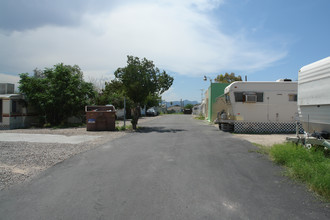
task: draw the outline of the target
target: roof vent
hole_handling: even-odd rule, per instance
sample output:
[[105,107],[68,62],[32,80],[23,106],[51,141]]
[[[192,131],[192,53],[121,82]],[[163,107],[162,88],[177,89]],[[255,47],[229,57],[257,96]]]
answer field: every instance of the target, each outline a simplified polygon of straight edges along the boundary
[[286,79],[279,79],[275,81],[277,82],[292,82],[292,80],[290,79],[284,78]]

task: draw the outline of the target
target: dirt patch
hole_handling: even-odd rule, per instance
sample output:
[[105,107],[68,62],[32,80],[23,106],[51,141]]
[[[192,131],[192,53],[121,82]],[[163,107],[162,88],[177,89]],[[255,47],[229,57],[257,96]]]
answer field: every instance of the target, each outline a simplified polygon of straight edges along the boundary
[[234,136],[248,141],[252,143],[255,143],[266,146],[271,146],[275,144],[278,144],[286,142],[286,138],[289,137],[296,137],[296,135],[294,134],[234,134]]

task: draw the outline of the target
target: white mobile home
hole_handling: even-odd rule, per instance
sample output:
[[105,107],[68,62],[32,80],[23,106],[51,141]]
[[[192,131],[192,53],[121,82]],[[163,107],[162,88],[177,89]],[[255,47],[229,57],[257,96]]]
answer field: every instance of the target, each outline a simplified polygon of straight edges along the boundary
[[321,60],[305,66],[300,69],[298,75],[298,108],[300,120],[303,126],[304,130],[310,133],[315,133],[313,132],[322,133],[326,132],[330,134],[330,57]]
[[26,103],[22,94],[14,94],[14,84],[0,83],[0,130],[8,129],[12,129],[23,128],[30,126],[36,122],[38,122],[38,118],[31,110],[27,108]]
[[218,113],[218,117],[215,123],[218,123],[221,130],[228,131],[232,131],[236,133],[292,133],[296,131],[297,107],[297,82],[293,82],[290,80],[279,80],[275,82],[241,82],[243,81],[234,82],[225,88],[224,94],[217,102],[222,103]]

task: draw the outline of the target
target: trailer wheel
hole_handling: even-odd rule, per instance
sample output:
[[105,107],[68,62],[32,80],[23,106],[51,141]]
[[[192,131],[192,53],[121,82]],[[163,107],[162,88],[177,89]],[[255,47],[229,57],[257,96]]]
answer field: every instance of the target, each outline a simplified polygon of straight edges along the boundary
[[223,130],[221,128],[222,123],[221,125],[219,122],[218,127],[219,125],[219,130]]
[[234,125],[228,124],[221,124],[221,129],[219,129],[225,132],[232,132],[234,129]]

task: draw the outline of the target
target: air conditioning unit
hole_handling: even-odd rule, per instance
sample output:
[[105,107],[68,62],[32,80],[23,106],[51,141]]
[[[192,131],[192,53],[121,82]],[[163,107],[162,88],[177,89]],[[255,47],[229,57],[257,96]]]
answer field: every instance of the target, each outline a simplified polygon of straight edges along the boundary
[[245,95],[245,102],[252,103],[258,102],[257,101],[257,95],[252,94],[254,95],[249,94],[251,95]]

